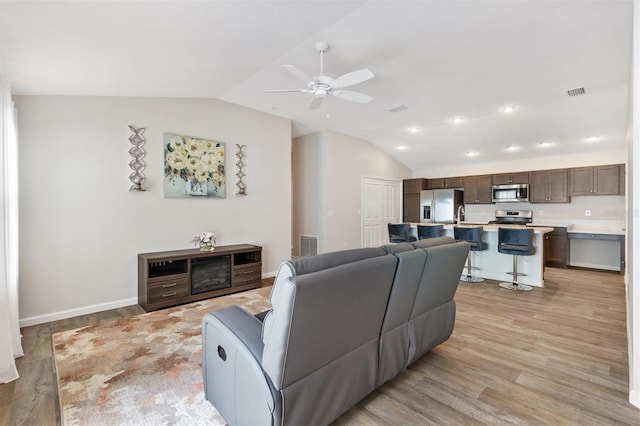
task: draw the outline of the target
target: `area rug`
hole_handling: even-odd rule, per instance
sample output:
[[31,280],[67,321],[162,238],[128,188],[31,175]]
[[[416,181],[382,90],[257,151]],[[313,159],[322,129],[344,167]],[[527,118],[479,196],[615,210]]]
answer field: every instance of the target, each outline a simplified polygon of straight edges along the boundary
[[138,425],[189,424],[225,425],[225,421],[210,403],[204,399],[201,359],[201,322],[205,313],[230,305],[240,305],[253,315],[270,308],[268,297],[271,286],[99,324],[53,334],[54,355],[63,425],[114,425],[133,424]]

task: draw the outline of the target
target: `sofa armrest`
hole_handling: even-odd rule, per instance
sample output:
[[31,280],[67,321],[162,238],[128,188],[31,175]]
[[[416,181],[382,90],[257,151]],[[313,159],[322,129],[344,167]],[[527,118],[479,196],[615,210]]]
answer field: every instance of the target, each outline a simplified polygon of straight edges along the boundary
[[205,398],[211,402],[229,424],[270,424],[280,411],[280,399],[261,367],[263,345],[261,337],[262,323],[252,315],[237,306],[232,306],[206,314],[203,319],[202,337],[203,351],[203,358],[202,362]]

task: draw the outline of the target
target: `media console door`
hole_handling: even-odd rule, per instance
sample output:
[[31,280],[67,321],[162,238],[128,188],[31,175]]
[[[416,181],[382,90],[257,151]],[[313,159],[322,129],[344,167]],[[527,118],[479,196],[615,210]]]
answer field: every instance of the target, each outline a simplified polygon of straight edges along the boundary
[[202,252],[197,249],[192,249],[138,254],[138,303],[146,312],[261,287],[261,247],[248,244],[239,245],[217,246],[214,252]]

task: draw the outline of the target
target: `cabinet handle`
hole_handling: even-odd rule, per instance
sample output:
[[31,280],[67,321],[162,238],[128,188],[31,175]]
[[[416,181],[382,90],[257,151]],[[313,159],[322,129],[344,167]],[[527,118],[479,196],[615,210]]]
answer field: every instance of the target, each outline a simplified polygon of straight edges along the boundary
[[164,284],[163,283],[162,288],[167,288],[174,287],[178,284],[177,283],[174,283],[170,284]]
[[236,272],[243,275],[252,274],[256,271],[243,271],[241,272]]
[[174,296],[178,293],[177,292],[173,292],[171,293],[162,293],[164,294],[161,296],[165,297],[169,297]]

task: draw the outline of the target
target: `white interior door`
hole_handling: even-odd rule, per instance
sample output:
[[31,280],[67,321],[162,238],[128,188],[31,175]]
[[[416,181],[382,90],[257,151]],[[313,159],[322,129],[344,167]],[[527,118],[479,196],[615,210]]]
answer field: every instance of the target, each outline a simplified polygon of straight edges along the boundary
[[401,208],[401,193],[400,189],[401,181],[370,178],[362,178],[362,247],[375,247],[389,243],[388,237],[387,224],[400,222]]

